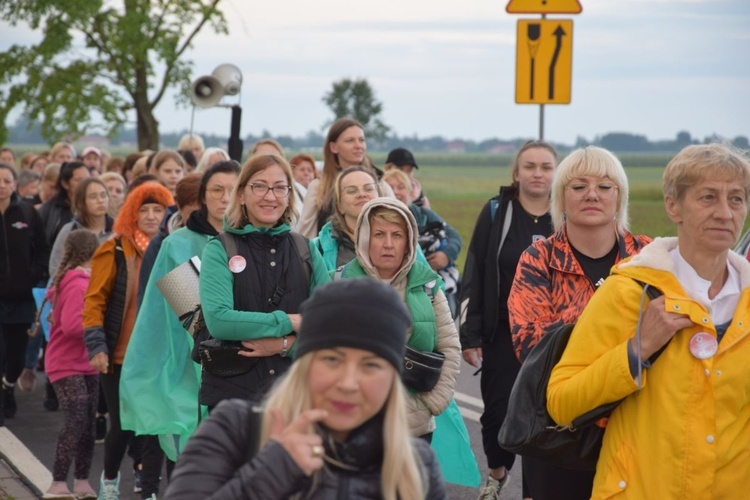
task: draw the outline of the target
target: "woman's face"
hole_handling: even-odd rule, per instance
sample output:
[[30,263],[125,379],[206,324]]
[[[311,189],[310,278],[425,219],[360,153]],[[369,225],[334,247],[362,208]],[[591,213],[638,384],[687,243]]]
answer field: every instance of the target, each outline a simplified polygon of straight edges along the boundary
[[0,168],[0,202],[6,203],[10,200],[12,196],[16,189],[16,180],[15,180],[12,172],[5,168]]
[[157,203],[145,203],[140,208],[138,212],[137,224],[139,229],[148,236],[151,237],[155,236],[158,232],[160,223],[165,214],[165,207]]
[[341,180],[340,189],[340,199],[338,205],[339,210],[351,226],[349,229],[353,230],[357,218],[361,212],[364,205],[369,201],[378,197],[377,184],[371,176],[364,172],[357,171],[347,175]]
[[111,179],[106,181],[105,182],[109,196],[110,204],[116,214],[119,210],[124,202],[125,196],[125,187],[119,180],[115,179]]
[[399,224],[375,219],[371,222],[370,229],[369,256],[373,265],[377,270],[381,278],[388,279],[392,278],[398,271],[403,263],[406,253],[408,234],[406,228]]
[[395,177],[390,177],[387,181],[393,190],[396,198],[400,201],[408,206],[411,202],[411,185],[407,186],[404,182]]
[[86,201],[85,199],[86,210],[90,216],[103,216],[107,213],[109,202],[109,195],[107,189],[99,184],[94,182],[93,182],[87,186],[86,191]]
[[566,217],[566,222],[569,226],[590,227],[596,227],[609,224],[614,224],[618,201],[618,189],[615,183],[607,177],[580,176],[574,178],[565,186],[563,207]]
[[667,213],[671,220],[677,225],[680,250],[686,254],[707,253],[720,254],[732,248],[741,234],[747,214],[747,201],[742,184],[737,179],[727,175],[717,177],[707,177],[689,187],[679,201],[671,197],[666,197],[665,204]]
[[62,181],[62,185],[67,191],[68,195],[72,198],[74,192],[79,183],[84,179],[90,177],[89,170],[84,166],[75,169],[72,176],[69,181]]
[[548,150],[544,148],[530,148],[525,151],[519,156],[518,161],[519,168],[514,174],[514,181],[519,182],[519,190],[526,196],[530,198],[548,197],[550,193],[556,165],[556,161],[554,155]]
[[313,352],[307,380],[313,408],[326,410],[329,414],[322,422],[333,434],[335,438],[341,441],[345,440],[349,433],[371,419],[382,410],[392,389],[396,376],[396,371],[390,363],[369,351],[344,346],[330,349],[323,349]]
[[55,181],[45,180],[41,182],[40,187],[39,195],[42,202],[44,202],[52,198],[57,194],[57,189]]
[[293,169],[293,174],[296,181],[306,188],[307,188],[309,184],[315,177],[315,167],[311,162],[302,160],[296,164],[296,165]]
[[338,162],[343,170],[351,166],[363,164],[366,151],[366,145],[364,132],[360,127],[353,125],[343,131],[334,142],[329,143],[330,151],[338,156]]
[[[282,217],[289,203],[289,184],[283,169],[278,165],[274,164],[263,170],[253,175],[240,194],[240,203],[245,206],[247,217],[251,224],[256,227],[274,227]],[[281,191],[285,187],[286,195],[276,195],[273,188],[277,188]]]
[[58,163],[62,164],[66,162],[70,162],[73,158],[73,151],[66,147],[64,147],[59,149],[51,159],[52,163]]
[[184,174],[183,168],[176,161],[169,159],[161,164],[156,173],[158,180],[164,184],[170,192],[174,193],[178,182],[183,178]]
[[215,173],[208,181],[206,189],[205,203],[207,208],[209,222],[215,225],[221,226],[226,209],[228,206],[231,192],[237,180],[237,175],[229,173]]
[[37,172],[41,175],[43,174],[45,169],[46,169],[47,164],[47,160],[44,158],[39,158],[33,160],[30,166],[31,169]]

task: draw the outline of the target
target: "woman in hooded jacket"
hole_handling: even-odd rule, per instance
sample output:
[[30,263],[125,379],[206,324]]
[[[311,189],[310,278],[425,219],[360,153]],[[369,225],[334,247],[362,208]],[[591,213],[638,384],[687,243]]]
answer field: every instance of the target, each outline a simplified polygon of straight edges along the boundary
[[[430,391],[419,392],[408,387],[407,405],[409,426],[413,436],[419,436],[431,443],[436,429],[436,418],[454,405],[453,397],[460,366],[460,346],[457,329],[444,293],[441,288],[441,277],[426,264],[417,260],[418,247],[418,233],[416,221],[408,208],[401,202],[393,198],[381,197],[367,203],[359,216],[355,232],[356,250],[356,259],[345,265],[341,271],[341,278],[353,278],[368,277],[382,281],[394,288],[403,299],[412,316],[413,326],[407,337],[407,346],[420,351],[442,353],[445,358],[438,381]],[[447,467],[439,448],[435,447],[447,480],[452,482],[467,481],[474,482],[472,478],[451,477],[454,467]],[[467,431],[462,425],[458,430],[462,435]],[[461,453],[455,448],[452,453],[454,457]],[[469,456],[474,459],[469,448]]]

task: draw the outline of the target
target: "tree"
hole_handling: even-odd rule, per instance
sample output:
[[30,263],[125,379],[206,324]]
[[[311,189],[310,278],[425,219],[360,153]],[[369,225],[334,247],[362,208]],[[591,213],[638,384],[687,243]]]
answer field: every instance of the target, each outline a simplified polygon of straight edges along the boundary
[[169,87],[178,87],[183,98],[188,95],[191,62],[182,57],[200,30],[209,24],[215,33],[227,33],[226,19],[216,7],[221,0],[125,0],[121,2],[98,0],[72,2],[68,0],[0,0],[0,18],[12,24],[25,23],[35,30],[42,30],[42,39],[37,45],[27,46],[13,45],[9,50],[0,54],[0,144],[7,138],[6,119],[16,106],[22,106],[30,121],[41,121],[43,135],[49,140],[81,135],[91,128],[103,128],[111,137],[135,110],[139,149],[158,149],[159,139],[158,122],[153,112]]
[[348,78],[333,82],[331,91],[326,94],[322,99],[334,114],[334,118],[326,123],[323,128],[326,128],[337,119],[349,116],[357,120],[363,125],[366,137],[381,141],[385,139],[390,129],[380,118],[383,106],[375,97],[373,89],[366,79],[352,80]]

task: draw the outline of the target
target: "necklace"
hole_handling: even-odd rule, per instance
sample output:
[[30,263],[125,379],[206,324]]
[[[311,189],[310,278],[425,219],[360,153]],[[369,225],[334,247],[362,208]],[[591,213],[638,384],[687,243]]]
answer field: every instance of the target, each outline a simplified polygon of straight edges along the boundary
[[528,211],[521,205],[521,207],[525,214],[532,218],[535,224],[538,224],[540,216],[541,217],[543,217],[549,213],[549,210],[543,213],[544,214],[537,215],[533,214]]

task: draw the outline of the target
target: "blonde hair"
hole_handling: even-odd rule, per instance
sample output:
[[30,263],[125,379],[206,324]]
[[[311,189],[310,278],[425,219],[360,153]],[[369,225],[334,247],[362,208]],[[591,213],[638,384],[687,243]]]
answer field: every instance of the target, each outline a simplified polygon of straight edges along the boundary
[[192,145],[194,144],[198,146],[202,153],[205,149],[204,142],[201,136],[194,134],[187,133],[182,136],[178,144],[177,150],[192,150]]
[[693,145],[683,148],[668,164],[663,174],[662,183],[664,195],[671,197],[677,201],[681,200],[688,188],[703,179],[712,178],[726,174],[736,177],[744,190],[747,205],[750,194],[750,163],[746,155],[729,144],[712,143],[704,145]]
[[70,143],[63,141],[59,141],[53,145],[51,149],[48,157],[53,160],[59,151],[63,149],[68,149],[71,154],[71,158],[69,161],[75,160],[76,156],[76,152],[74,146]]
[[197,172],[204,172],[214,165],[209,163],[211,157],[215,154],[221,154],[224,159],[219,161],[226,161],[230,159],[227,153],[224,149],[217,147],[210,147],[204,150],[199,161],[198,162],[194,171]]
[[[383,498],[387,500],[426,498],[422,480],[426,475],[422,464],[411,441],[407,418],[406,395],[405,390],[400,382],[398,373],[395,373],[390,393],[383,408],[384,418],[382,431],[383,441],[383,458],[381,470],[381,493]],[[315,352],[305,354],[296,360],[287,373],[271,390],[265,401],[261,429],[260,448],[269,441],[273,418],[272,410],[278,411],[285,422],[291,422],[303,412],[312,408],[312,404],[307,382],[309,372]],[[313,490],[325,468],[314,473],[313,478]],[[309,432],[315,432],[311,425]]]
[[251,155],[256,154],[260,147],[264,145],[269,145],[276,149],[280,156],[285,157],[285,153],[284,149],[279,142],[271,138],[265,138],[257,141],[253,146],[251,150]]
[[356,172],[362,172],[371,176],[377,187],[378,197],[382,196],[381,189],[376,175],[372,169],[364,166],[353,166],[339,173],[334,186],[334,212],[332,216],[332,219],[338,227],[343,230],[349,231],[344,216],[339,209],[338,206],[341,200],[341,184],[344,178],[350,174]]
[[391,168],[386,170],[382,178],[383,181],[387,182],[389,179],[394,178],[398,181],[404,183],[408,190],[412,191],[412,182],[408,174],[397,168]]
[[280,167],[284,173],[287,183],[290,188],[287,207],[281,217],[280,221],[290,224],[295,213],[295,196],[292,195],[291,190],[294,186],[292,173],[290,165],[284,158],[277,155],[251,155],[242,167],[236,184],[231,193],[229,205],[226,210],[225,214],[226,222],[229,226],[240,229],[246,224],[246,219],[240,199],[240,194],[245,188],[254,175],[263,171],[272,166],[276,165]]
[[629,187],[627,176],[621,163],[615,155],[606,149],[594,146],[574,150],[560,162],[555,172],[551,190],[551,217],[555,231],[561,230],[565,222],[564,207],[564,191],[569,182],[574,178],[583,176],[606,177],[613,181],[617,188],[616,228],[618,233],[622,234],[628,230],[629,222],[628,209]]

